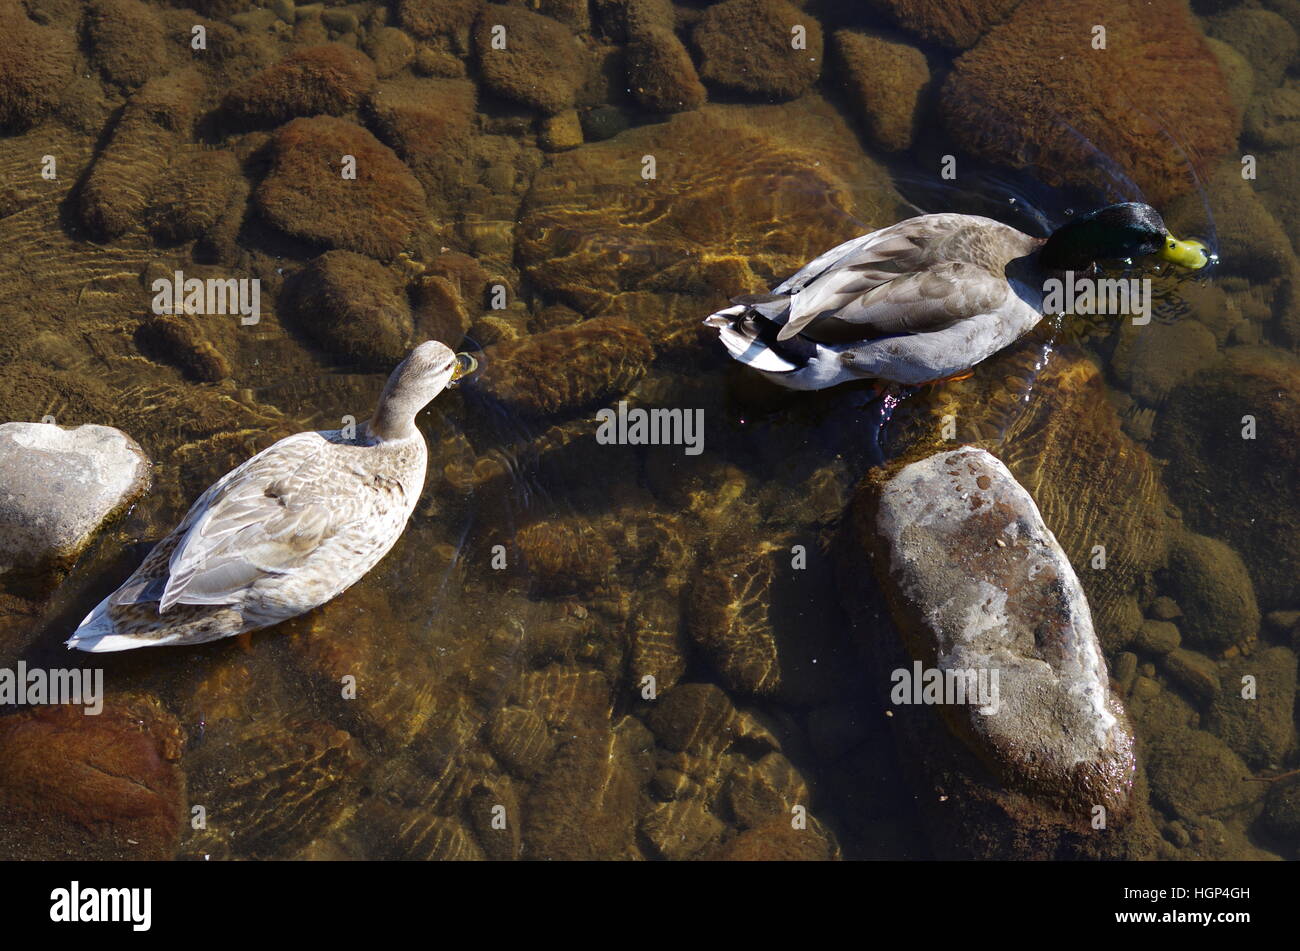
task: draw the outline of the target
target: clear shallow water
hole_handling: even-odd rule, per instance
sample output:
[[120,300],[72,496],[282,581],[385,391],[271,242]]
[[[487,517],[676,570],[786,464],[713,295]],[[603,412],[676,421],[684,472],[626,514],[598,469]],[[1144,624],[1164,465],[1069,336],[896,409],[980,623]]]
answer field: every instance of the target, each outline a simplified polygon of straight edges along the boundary
[[[432,453],[425,493],[402,541],[364,581],[324,608],[240,642],[104,657],[109,704],[148,703],[182,739],[172,766],[184,792],[155,783],[162,805],[204,806],[208,827],[155,832],[149,844],[182,858],[457,858],[934,857],[947,833],[918,802],[917,750],[895,747],[884,679],[873,669],[873,641],[896,637],[886,618],[844,608],[867,561],[843,540],[853,489],[873,465],[934,434],[937,419],[954,416],[958,439],[993,446],[1031,491],[1072,558],[1106,531],[1138,550],[1103,580],[1085,579],[1112,672],[1120,674],[1152,788],[1153,854],[1165,857],[1289,857],[1295,848],[1261,818],[1269,777],[1294,767],[1293,705],[1270,703],[1258,723],[1229,725],[1186,672],[1136,641],[1132,612],[1155,620],[1160,597],[1201,604],[1162,554],[1185,528],[1235,546],[1263,614],[1297,609],[1285,530],[1295,522],[1294,481],[1295,365],[1284,329],[1294,263],[1275,177],[1259,181],[1257,206],[1210,178],[1211,218],[1189,214],[1194,235],[1218,234],[1224,265],[1206,280],[1171,286],[1149,334],[1095,320],[1044,326],[966,379],[912,396],[881,433],[879,400],[867,385],[808,395],[773,391],[730,363],[697,323],[732,294],[763,289],[837,241],[920,210],[992,213],[1027,230],[1135,188],[1119,175],[1105,194],[1037,186],[1029,176],[973,161],[950,183],[927,174],[947,147],[934,122],[924,122],[912,151],[889,157],[872,143],[831,65],[815,87],[786,105],[710,86],[710,106],[664,121],[639,109],[618,83],[580,97],[583,116],[614,102],[632,127],[566,152],[541,149],[536,112],[495,94],[456,37],[423,43],[464,62],[480,98],[470,129],[446,154],[469,157],[422,174],[429,214],[386,270],[411,290],[425,273],[448,273],[447,252],[472,256],[483,276],[457,276],[452,301],[470,319],[463,346],[482,347],[483,374],[510,367],[543,411],[525,413],[471,382],[440,397],[420,419]],[[0,224],[0,311],[14,330],[0,349],[0,383],[12,418],[115,424],[137,438],[157,465],[154,489],[99,537],[65,577],[5,579],[0,608],[0,665],[87,663],[58,646],[70,627],[123,579],[206,485],[253,452],[292,432],[366,418],[385,377],[360,344],[381,333],[351,316],[326,333],[294,312],[292,280],[320,250],[280,232],[254,199],[215,260],[198,243],[163,241],[140,224],[107,241],[88,233],[77,201],[124,94],[98,82],[101,105],[61,110],[0,141],[10,200]],[[263,280],[263,320],[253,328],[216,315],[193,322],[197,336],[142,341],[150,297],[144,276],[174,268]],[[328,40],[366,47],[379,25],[357,5],[362,30],[237,26],[250,49],[208,76],[196,110],[210,110],[224,89],[297,48]],[[704,449],[598,444],[593,409],[625,398],[635,405],[703,410]],[[1296,667],[1287,615],[1273,614],[1247,643],[1194,650],[1227,683],[1266,651],[1269,689]],[[511,343],[609,316],[631,320],[650,340],[652,358],[602,353],[595,337],[527,361]],[[265,131],[218,124],[191,137],[202,149],[235,153],[251,186],[266,179]],[[1246,458],[1230,420],[1252,410],[1265,428]],[[20,857],[47,855],[59,840],[33,831],[8,848]],[[65,170],[45,188],[31,159],[53,148]],[[50,29],[71,31],[72,13],[53,3],[41,8]],[[1276,558],[1261,557],[1255,518],[1280,540]],[[576,30],[586,48],[619,49],[595,28]],[[791,808],[806,808],[811,832],[788,837]],[[1221,492],[1215,470],[1252,488],[1236,497]],[[812,8],[827,26],[876,27]],[[93,854],[134,854],[110,834]],[[656,180],[640,177],[645,153],[661,158]],[[953,54],[923,45],[937,75]],[[507,286],[505,309],[490,309],[492,284]],[[110,796],[97,806],[112,823],[123,807]],[[61,817],[71,808],[54,796],[40,806]],[[210,347],[226,360],[228,373],[203,362]],[[159,7],[164,28],[189,21]],[[682,8],[683,36],[701,14]],[[807,568],[786,570],[798,545]],[[1184,642],[1199,619],[1180,617]]]

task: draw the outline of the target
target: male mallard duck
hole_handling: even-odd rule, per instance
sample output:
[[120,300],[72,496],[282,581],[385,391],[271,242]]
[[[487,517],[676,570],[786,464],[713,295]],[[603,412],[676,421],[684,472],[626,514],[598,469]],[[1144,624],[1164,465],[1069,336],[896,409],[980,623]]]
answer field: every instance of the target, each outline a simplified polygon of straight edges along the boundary
[[852,380],[875,379],[914,385],[958,376],[1015,340],[1041,320],[1045,280],[1066,270],[1085,272],[1096,263],[1156,254],[1167,261],[1196,270],[1209,261],[1203,244],[1174,239],[1153,207],[1135,202],[1109,206],[1064,224],[1047,239],[1034,238],[993,219],[961,214],[933,214],[912,218],[843,243],[815,259],[768,294],[735,298],[734,305],[709,316],[704,323],[715,328],[733,358],[759,371],[779,385],[798,390],[822,389]]
[[415,415],[450,383],[474,369],[473,358],[455,354],[441,343],[430,341],[417,346],[390,375],[373,416],[350,439],[338,430],[299,433],[281,440],[226,474],[200,496],[180,524],[154,547],[135,573],[85,618],[65,645],[85,651],[108,652],[152,646],[202,643],[269,626],[327,603],[365,575],[399,539],[423,489],[427,458],[426,442],[414,424]]

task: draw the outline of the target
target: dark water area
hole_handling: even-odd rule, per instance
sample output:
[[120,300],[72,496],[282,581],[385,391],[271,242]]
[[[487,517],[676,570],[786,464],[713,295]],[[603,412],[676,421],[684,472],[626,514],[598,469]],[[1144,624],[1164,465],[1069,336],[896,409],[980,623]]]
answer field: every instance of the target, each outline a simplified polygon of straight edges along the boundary
[[[1300,3],[900,0],[861,3],[403,0],[355,3],[0,0],[0,420],[118,427],[153,461],[152,485],[63,565],[0,564],[0,668],[103,670],[104,713],[0,702],[0,857],[235,859],[775,859],[1092,858],[1099,850],[944,729],[890,702],[890,670],[909,663],[863,529],[864,484],[897,459],[967,444],[990,450],[1028,491],[1080,578],[1115,696],[1136,740],[1131,806],[1107,858],[1272,860],[1300,855],[1297,719],[1300,330]],[[1104,203],[1141,200],[1158,208],[1173,235],[1206,243],[1219,260],[1197,273],[1137,260],[1122,276],[1152,279],[1151,320],[1055,315],[962,378],[904,390],[856,382],[813,393],[780,389],[731,359],[703,319],[739,294],[762,294],[837,243],[923,212],[989,215],[1037,237]],[[392,368],[427,338],[475,355],[479,368],[419,414],[430,457],[423,492],[401,539],[367,576],[325,606],[250,636],[108,654],[66,652],[61,644],[222,474],[287,435],[366,421]],[[258,313],[159,313],[156,288],[179,271],[187,278],[259,282]],[[602,409],[698,418],[697,440],[655,445],[599,438]]]

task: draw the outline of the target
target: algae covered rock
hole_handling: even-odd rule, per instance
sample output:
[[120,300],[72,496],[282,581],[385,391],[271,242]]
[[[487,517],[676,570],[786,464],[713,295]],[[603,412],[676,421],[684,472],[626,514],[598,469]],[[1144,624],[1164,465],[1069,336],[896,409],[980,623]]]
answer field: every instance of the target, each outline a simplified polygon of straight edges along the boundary
[[1291,81],[1287,84],[1258,98],[1246,114],[1245,131],[1248,140],[1265,148],[1278,149],[1300,146],[1300,83]]
[[669,113],[694,109],[703,104],[707,97],[688,52],[670,28],[649,27],[637,34],[628,49],[628,85],[639,103],[645,108],[656,112]]
[[910,148],[916,123],[919,97],[930,80],[929,69],[924,55],[916,48],[882,35],[840,29],[832,36],[832,44],[839,62],[843,81],[851,94],[853,103],[876,144],[890,152]]
[[278,63],[249,77],[226,93],[223,108],[237,120],[271,124],[278,124],[298,116],[342,115],[357,109],[376,81],[375,65],[365,54],[341,44],[328,44],[295,50]]
[[636,841],[636,821],[651,766],[649,751],[652,743],[645,728],[632,718],[624,718],[617,727],[576,731],[556,750],[544,771],[533,784],[524,805],[524,839],[526,857],[571,860],[632,858],[640,856]]
[[427,39],[443,34],[455,34],[467,31],[484,4],[484,0],[398,0],[396,11],[401,25],[417,37]]
[[645,335],[629,322],[615,318],[597,318],[573,326],[540,333],[520,340],[495,344],[485,350],[482,371],[467,385],[515,411],[531,417],[567,415],[591,408],[627,391],[644,373],[654,353]]
[[241,207],[233,212],[242,220],[242,201],[247,198],[249,188],[243,178],[238,161],[232,152],[224,150],[196,150],[179,154],[154,184],[145,214],[150,231],[160,240],[175,242],[190,240],[207,234],[232,208],[232,203],[239,199]]
[[[253,195],[263,218],[288,234],[314,244],[353,251],[389,261],[408,245],[424,214],[425,190],[395,154],[366,130],[341,118],[321,117],[295,119],[278,130],[270,142],[271,168]],[[355,158],[355,179],[343,178],[343,156]]]
[[[1070,563],[1029,496],[1003,464],[985,451],[965,447],[909,464],[872,489],[863,531],[879,533],[866,542],[874,551],[875,568],[912,656],[921,664],[966,675],[984,671],[988,679],[984,695],[938,701],[938,711],[952,730],[1011,784],[1082,818],[1097,803],[1116,816],[1127,812],[1136,769],[1132,737],[1120,702],[1110,692],[1106,668],[1084,594]],[[988,690],[995,670],[997,687]]]
[[820,23],[809,14],[781,0],[726,0],[709,8],[693,29],[692,40],[700,55],[700,74],[705,80],[744,92],[781,99],[791,99],[806,91],[820,76],[823,60],[823,38]]
[[152,185],[161,178],[177,145],[188,141],[198,114],[202,90],[202,79],[196,70],[188,69],[149,79],[127,102],[107,144],[97,157],[80,190],[79,207],[81,220],[96,237],[103,239],[116,237],[143,224]]
[[1221,541],[1190,532],[1184,532],[1175,538],[1170,551],[1168,585],[1184,613],[1180,628],[1189,643],[1212,650],[1221,650],[1253,641],[1258,633],[1261,618],[1250,576],[1237,553]]
[[367,102],[368,123],[379,139],[395,151],[425,185],[429,195],[437,196],[455,192],[463,177],[459,171],[465,165],[476,116],[476,86],[467,80],[411,78],[381,83]]
[[1247,7],[1238,7],[1208,19],[1208,33],[1234,47],[1250,64],[1256,76],[1256,89],[1264,89],[1278,85],[1294,58],[1300,43],[1295,26],[1280,14],[1271,10]]
[[140,0],[94,0],[87,14],[87,33],[94,51],[93,58],[108,79],[127,87],[136,87],[166,69],[166,61],[163,24],[151,7]]
[[51,424],[7,423],[0,426],[0,574],[13,568],[36,569],[50,564],[65,565],[77,557],[106,519],[125,509],[150,487],[151,464],[138,444],[123,432],[106,426],[86,425],[67,430]]
[[172,858],[179,843],[185,799],[185,780],[179,764],[185,736],[175,718],[154,700],[138,697],[108,699],[102,713],[88,716],[81,706],[43,706],[0,718],[0,857],[6,860],[160,860]]
[[897,25],[927,41],[958,49],[969,48],[993,26],[1005,20],[1022,0],[870,0],[870,4],[888,15]]
[[1300,369],[1293,358],[1273,348],[1233,347],[1215,366],[1172,391],[1155,433],[1154,451],[1168,460],[1177,477],[1168,480],[1171,495],[1194,530],[1222,538],[1244,560],[1261,607],[1266,611],[1300,604],[1300,528],[1294,506],[1294,474],[1300,467]]
[[582,83],[584,74],[574,37],[564,25],[550,18],[517,6],[501,6],[493,4],[484,9],[475,26],[474,41],[485,85],[497,94],[549,114],[558,113],[573,106],[576,92]]
[[[1102,0],[1045,0],[1021,5],[1007,22],[991,30],[976,46],[957,59],[941,93],[945,123],[959,146],[985,159],[1015,168],[1032,167],[1050,185],[1075,184],[1106,188],[1112,181],[1114,165],[1156,203],[1193,189],[1193,179],[1184,170],[1184,154],[1195,156],[1198,170],[1234,148],[1240,122],[1218,63],[1181,0],[1154,0],[1148,4],[1117,7]],[[1093,49],[1087,41],[1095,24],[1106,26],[1106,49]],[[1184,149],[1171,149],[1161,129],[1176,129]],[[1061,122],[1069,122],[1073,133],[1062,134]]]
[[56,104],[60,92],[73,78],[74,38],[60,29],[40,25],[29,18],[19,0],[0,0],[0,129],[23,130],[33,125]]
[[413,345],[414,331],[410,306],[400,277],[375,260],[353,252],[335,250],[321,255],[291,281],[288,292],[296,326],[307,336],[336,355],[377,371],[386,371],[401,361]]
[[1255,769],[1282,764],[1296,743],[1296,729],[1293,715],[1297,681],[1297,661],[1295,653],[1285,647],[1270,647],[1250,655],[1233,658],[1226,663],[1222,678],[1223,690],[1215,697],[1208,714],[1207,727]]

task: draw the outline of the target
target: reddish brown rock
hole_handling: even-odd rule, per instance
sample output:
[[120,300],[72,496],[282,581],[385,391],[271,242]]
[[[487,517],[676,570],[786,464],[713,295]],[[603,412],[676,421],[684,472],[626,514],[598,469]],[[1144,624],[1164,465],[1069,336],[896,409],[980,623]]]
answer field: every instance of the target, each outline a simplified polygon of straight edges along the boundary
[[[744,92],[780,99],[795,98],[809,88],[820,76],[823,59],[823,39],[820,23],[809,14],[781,0],[727,0],[708,9],[694,29],[692,39],[700,55],[700,74],[705,80]],[[794,48],[795,28],[803,28],[805,48]]]
[[872,5],[881,9],[901,27],[927,41],[952,48],[963,49],[971,46],[993,26],[1004,21],[1022,0],[871,0]]
[[62,88],[73,79],[73,38],[62,30],[39,25],[30,20],[18,0],[0,0],[0,128],[22,130],[34,124],[54,105]]
[[668,28],[650,27],[639,33],[628,49],[628,85],[639,103],[648,110],[667,113],[685,111],[697,108],[706,101],[706,93],[687,51],[675,34]]
[[927,62],[920,50],[882,35],[840,30],[833,35],[833,43],[843,79],[852,97],[852,101],[875,143],[886,150],[897,151],[909,148],[912,141],[919,98],[930,79]]
[[359,107],[366,94],[376,85],[375,64],[363,53],[339,44],[329,44],[297,50],[278,63],[246,79],[226,95],[223,105],[227,113],[239,120],[274,125],[298,116],[343,115]]
[[178,846],[184,803],[184,777],[177,766],[184,740],[178,721],[152,700],[135,698],[107,702],[101,715],[88,716],[80,706],[38,707],[0,719],[0,859],[44,860],[168,859]]
[[427,39],[442,34],[454,34],[467,30],[484,4],[482,0],[399,0],[397,11],[400,24],[417,37]]
[[108,79],[127,87],[137,87],[153,76],[165,71],[167,58],[163,24],[151,8],[140,0],[97,0],[90,7],[86,22],[95,61]]
[[461,193],[462,171],[467,164],[471,137],[476,119],[476,86],[468,80],[410,78],[381,84],[367,102],[367,121],[380,140],[392,148],[416,174],[432,196]]
[[[520,7],[492,5],[485,9],[475,25],[474,42],[485,86],[498,94],[551,115],[573,107],[576,93],[585,77],[574,36],[563,24]],[[495,48],[496,27],[504,27],[505,49]]]
[[[351,250],[384,260],[393,259],[410,241],[424,214],[425,190],[394,153],[363,128],[341,119],[323,117],[295,119],[277,131],[270,144],[271,169],[255,192],[255,202],[266,220],[290,235],[321,246]],[[347,154],[356,158],[356,180],[342,178],[342,158]]]
[[[958,147],[982,158],[1014,168],[1032,167],[1047,184],[1089,185],[1102,188],[1113,183],[1112,165],[1134,182],[1157,204],[1194,188],[1183,154],[1192,156],[1200,173],[1212,160],[1234,148],[1241,123],[1218,63],[1182,0],[1156,0],[1140,6],[1117,6],[1097,0],[1045,0],[1022,5],[1008,22],[994,29],[956,62],[942,92],[942,113]],[[1092,25],[1106,25],[1106,50],[1091,48]],[[1180,147],[1174,147],[1167,134],[1175,135]]]

